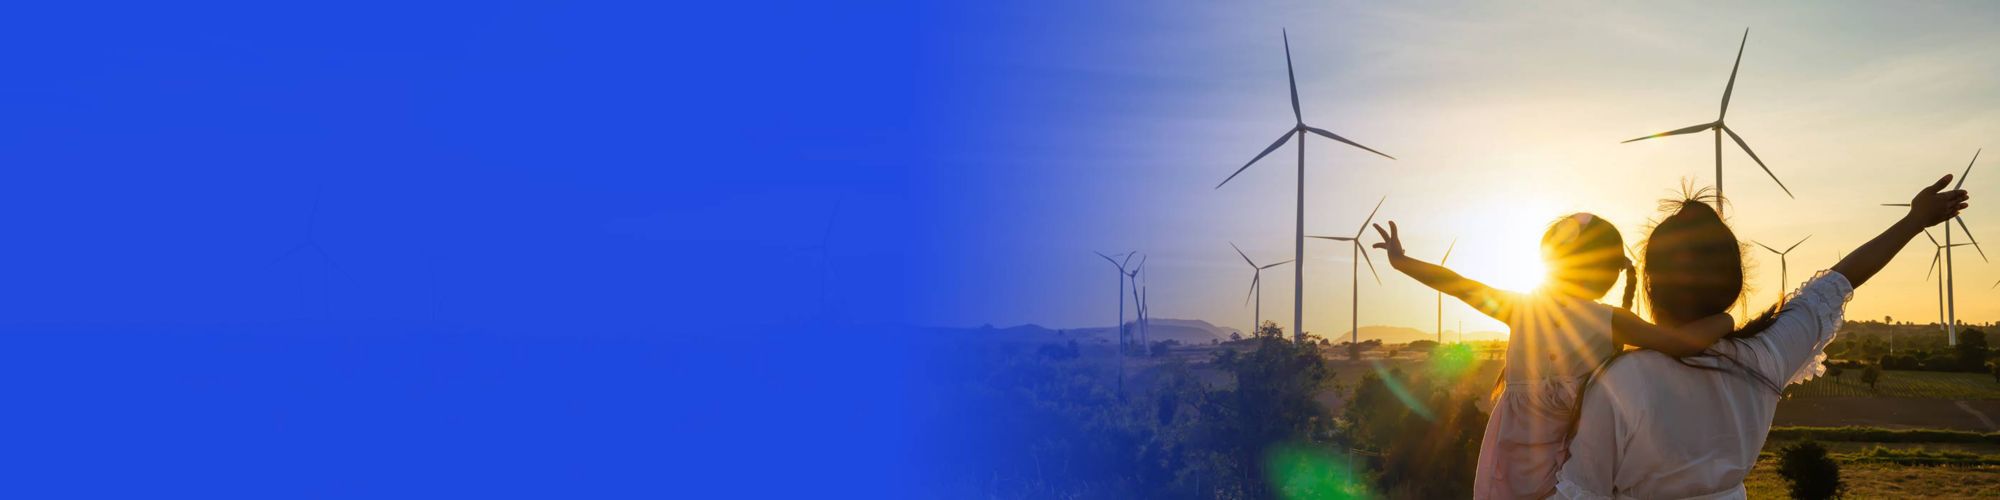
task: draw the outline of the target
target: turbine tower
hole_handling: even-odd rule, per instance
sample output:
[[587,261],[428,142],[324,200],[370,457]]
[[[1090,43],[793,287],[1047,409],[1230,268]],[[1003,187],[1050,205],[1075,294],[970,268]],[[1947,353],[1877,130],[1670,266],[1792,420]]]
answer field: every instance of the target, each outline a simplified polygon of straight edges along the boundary
[[[1438,344],[1442,345],[1442,334],[1444,331],[1442,327],[1442,291],[1436,293],[1437,317],[1437,327],[1438,331],[1437,340]],[[1441,267],[1446,264],[1454,247],[1455,249],[1456,238],[1448,245],[1446,252],[1438,263]]]
[[1326,130],[1310,126],[1303,121],[1297,86],[1289,49],[1288,32],[1283,32],[1288,79],[1295,124],[1264,150],[1216,186],[1217,190],[1259,160],[1281,147],[1296,134],[1298,138],[1297,166],[1294,270],[1295,274],[1294,315],[1294,335],[1297,340],[1303,340],[1303,291],[1306,283],[1303,278],[1305,209],[1305,146],[1307,133],[1316,134],[1393,160],[1393,157],[1349,140]]
[[1137,251],[1123,254],[1123,261],[1117,260],[1100,252],[1093,252],[1114,265],[1118,269],[1119,283],[1118,295],[1119,299],[1118,321],[1116,329],[1118,334],[1118,344],[1114,352],[1114,361],[1117,366],[1118,378],[1118,397],[1123,401],[1125,376],[1124,370],[1126,350],[1124,323],[1124,289],[1126,276],[1125,271],[1125,264],[1129,262],[1130,257],[1138,252]]
[[[1962,246],[1952,244],[1952,233],[1949,221],[1944,225],[1942,281],[1945,288],[1946,328],[1949,346],[1957,346],[1955,306],[1955,284],[1952,246]],[[1981,257],[1982,261],[1987,261],[1986,257],[1961,216],[1954,216],[1969,243]],[[1951,190],[1960,190],[1983,149],[1977,150],[1965,170]],[[1908,207],[1907,203],[1883,205],[1885,206]]]
[[1779,304],[1781,308],[1785,300],[1785,287],[1789,286],[1787,254],[1812,236],[1808,235],[1783,251],[1779,251],[1760,242],[1754,242],[1759,246],[1779,256],[1780,257],[1781,271],[1780,285],[1778,289],[1779,297]]
[[[1926,281],[1930,281],[1934,272],[1942,277],[1942,258],[1950,247],[1969,245],[1964,243],[1948,245],[1941,243],[1925,229],[1924,234],[1934,247],[1934,256],[1933,261],[1927,269]],[[1950,331],[1946,315],[1946,293],[1944,280],[1940,278],[1937,282],[1937,296],[1939,311],[1939,319],[1940,329],[1950,335]]]
[[1246,306],[1254,296],[1255,303],[1253,310],[1253,326],[1251,330],[1252,337],[1256,336],[1261,325],[1261,271],[1266,269],[1294,262],[1291,260],[1260,266],[1253,261],[1239,248],[1231,242],[1230,244],[1251,268],[1253,272],[1253,279],[1250,286],[1250,292],[1246,296]]
[[[1363,233],[1369,228],[1373,218],[1379,211],[1380,206],[1386,201],[1386,195],[1378,203],[1368,217],[1360,226],[1353,237],[1311,236],[1313,238],[1349,242],[1356,258],[1351,259],[1353,267],[1352,284],[1352,301],[1350,359],[1358,359],[1359,346],[1358,341],[1358,274],[1360,263],[1365,259],[1379,286],[1380,282],[1379,276],[1372,264],[1372,258],[1368,257],[1367,252],[1360,240]],[[1295,337],[1302,339],[1302,333],[1295,331]]]
[[1716,120],[1712,122],[1699,124],[1621,142],[1628,143],[1647,139],[1714,130],[1716,175],[1715,180],[1717,199],[1716,210],[1721,215],[1724,206],[1722,149],[1722,138],[1725,133],[1776,182],[1789,198],[1795,198],[1792,194],[1737,133],[1725,124],[1725,119],[1744,48],[1747,44],[1748,29],[1746,27],[1737,57],[1721,100],[1720,111]]
[[1146,312],[1143,298],[1141,294],[1139,277],[1147,258],[1142,255],[1140,264],[1126,273],[1132,283],[1131,293],[1134,301],[1135,319],[1132,329],[1139,342],[1142,356],[1150,354],[1146,325]]
[[[330,315],[330,285],[333,272],[346,278],[347,274],[322,246],[316,240],[317,216],[320,210],[320,202],[324,189],[319,187],[315,194],[306,222],[306,227],[301,241],[281,254],[266,265],[267,269],[304,252],[310,251],[324,267],[322,274],[320,298],[322,313]],[[302,310],[304,301],[304,289],[302,284],[300,291]]]

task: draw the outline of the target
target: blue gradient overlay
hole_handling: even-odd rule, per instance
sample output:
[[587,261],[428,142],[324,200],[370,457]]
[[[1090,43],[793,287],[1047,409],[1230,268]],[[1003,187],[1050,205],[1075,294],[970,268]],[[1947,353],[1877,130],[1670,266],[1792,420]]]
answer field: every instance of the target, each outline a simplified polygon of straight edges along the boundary
[[0,127],[0,224],[9,240],[0,257],[0,385],[7,397],[0,497],[362,498],[925,497],[946,439],[974,431],[980,422],[940,422],[929,377],[940,370],[911,326],[964,290],[926,289],[954,259],[951,239],[981,193],[941,193],[934,187],[978,176],[932,160],[948,135],[982,131],[937,111],[972,73],[944,71],[951,35],[970,21],[953,7],[890,3],[279,3],[109,4],[59,2],[17,5],[0,18]]

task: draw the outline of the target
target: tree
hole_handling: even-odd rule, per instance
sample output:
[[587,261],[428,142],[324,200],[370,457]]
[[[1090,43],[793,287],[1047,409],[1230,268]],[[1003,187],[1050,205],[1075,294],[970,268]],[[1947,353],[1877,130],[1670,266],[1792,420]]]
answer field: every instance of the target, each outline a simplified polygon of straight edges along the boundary
[[1839,498],[1844,492],[1845,485],[1841,482],[1838,464],[1831,459],[1825,449],[1815,441],[1807,440],[1783,447],[1779,454],[1779,474],[1790,483],[1791,498],[1813,500]]
[[1862,377],[1862,381],[1869,386],[1871,390],[1875,388],[1882,375],[1882,369],[1880,364],[1870,365],[1863,371]]
[[1968,329],[1961,332],[1959,344],[1954,348],[1958,369],[1964,371],[1984,371],[1988,345],[1985,336],[1981,331],[1974,329]]

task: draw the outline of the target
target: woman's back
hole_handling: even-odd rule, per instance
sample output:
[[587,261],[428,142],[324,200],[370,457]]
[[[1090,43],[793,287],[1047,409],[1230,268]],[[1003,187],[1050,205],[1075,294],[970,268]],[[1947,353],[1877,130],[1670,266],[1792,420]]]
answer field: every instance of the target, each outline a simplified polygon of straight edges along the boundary
[[1576,434],[1570,443],[1570,456],[1559,474],[1558,498],[1742,498],[1742,483],[1765,442],[1779,396],[1775,388],[1819,374],[1821,351],[1838,328],[1851,285],[1838,273],[1826,273],[1804,286],[1770,327],[1752,338],[1724,340],[1711,349],[1715,354],[1678,360],[1653,351],[1634,351],[1613,361],[1585,390]]

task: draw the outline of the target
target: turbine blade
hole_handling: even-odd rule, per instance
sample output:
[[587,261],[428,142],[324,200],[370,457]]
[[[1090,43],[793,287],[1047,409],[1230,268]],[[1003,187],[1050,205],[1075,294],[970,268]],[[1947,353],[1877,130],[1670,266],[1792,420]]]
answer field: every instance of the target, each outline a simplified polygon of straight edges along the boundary
[[1757,245],[1773,253],[1782,255],[1782,252],[1777,251],[1773,248],[1763,244],[1759,242],[1752,241]]
[[1292,107],[1294,111],[1295,119],[1295,123],[1303,123],[1300,105],[1300,100],[1298,96],[1295,73],[1293,69],[1291,54],[1289,48],[1288,31],[1281,31],[1284,41],[1287,69],[1289,87]]
[[1394,160],[1394,157],[1368,147],[1359,144],[1325,130],[1306,125],[1305,129],[1316,134],[1371,152],[1389,159]]
[[352,282],[352,276],[345,271],[343,267],[338,264],[322,247],[315,243],[312,243],[308,245],[311,246],[329,267],[333,269],[338,274]]
[[1983,152],[1983,148],[1975,151],[1975,155],[1969,163],[1964,172],[1959,178],[1957,183],[1953,188],[1954,190],[1962,188],[1963,184],[1965,183],[1968,176],[1973,165],[1976,161],[1980,153]]
[[1962,217],[1954,217],[1965,234],[1966,238],[1975,249],[1981,257],[1983,262],[1990,262],[1984,254],[1983,250],[1964,222]]
[[1340,241],[1354,241],[1355,238],[1348,237],[1326,236],[1305,236],[1308,238],[1322,239]]
[[1897,204],[1883,204],[1880,206],[1899,207],[1909,207],[1911,204],[1903,203],[1899,203]]
[[1941,245],[1938,240],[1929,233],[1927,228],[1923,230],[1923,234],[1927,237],[1935,247]]
[[1368,217],[1357,231],[1353,241],[1359,242],[1359,238],[1366,232],[1372,222],[1373,217],[1379,212],[1379,208],[1386,200],[1386,196],[1383,196]]
[[1669,136],[1686,134],[1708,130],[1717,126],[1717,123],[1706,123],[1682,128],[1623,141],[1621,143],[1629,143],[1642,140]]
[[1934,252],[1933,262],[1927,270],[1927,273],[1925,278],[1927,282],[1938,268],[1943,252],[1942,247],[1940,249]]
[[1721,129],[1725,132],[1768,174],[1790,198],[1796,199],[1789,190],[1761,160],[1740,136],[1727,126],[1722,126]]
[[1367,249],[1363,247],[1359,241],[1355,241],[1354,244],[1357,251],[1363,258],[1379,286],[1381,282],[1379,275],[1373,265],[1371,256],[1369,257]]
[[302,242],[302,243],[290,248],[268,263],[265,267],[268,268],[277,264],[291,257],[306,248],[310,244]]
[[1439,263],[1441,265],[1448,261],[1456,242],[1457,238],[1453,238],[1455,239],[1448,245],[1447,250],[1444,254]]
[[1236,246],[1231,241],[1230,243],[1231,247],[1244,259],[1247,264],[1254,268],[1258,266],[1250,259]]
[[1236,171],[1216,186],[1217,190],[1245,170],[1250,166],[1285,144],[1292,136],[1296,131],[1296,129],[1287,131],[1273,143]]
[[1250,305],[1250,301],[1255,294],[1259,285],[1260,279],[1260,275],[1254,276],[1248,293],[1246,293],[1245,304],[1246,306]]
[[1117,260],[1112,257],[1096,251],[1093,251],[1093,253],[1103,258],[1115,266],[1119,265]]
[[1726,114],[1733,91],[1733,86],[1739,69],[1742,56],[1744,49],[1747,45],[1747,35],[1749,30],[1747,27],[1739,46],[1739,51],[1726,86],[1724,95],[1721,102],[1721,109],[1717,121],[1721,121]]
[[1284,261],[1263,266],[1258,269],[1267,269],[1283,265],[1292,263],[1294,261],[1289,259]]
[[1138,255],[1138,252],[1134,251],[1125,254],[1123,261],[1119,265],[1122,272],[1125,269],[1131,258]]
[[1785,253],[1788,253],[1794,249],[1805,241],[1809,239],[1812,235],[1808,235],[1807,237],[1803,238],[1793,245],[1787,249]]

